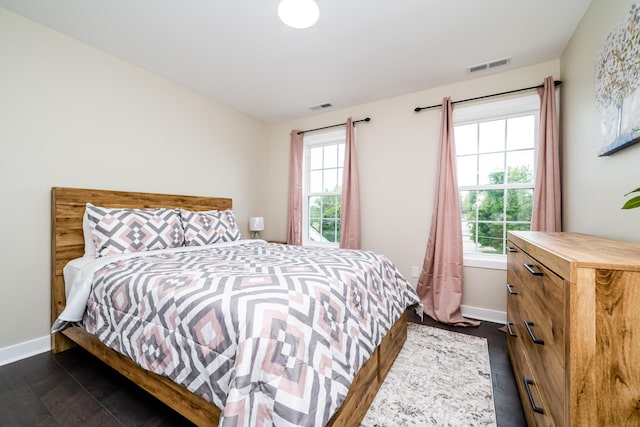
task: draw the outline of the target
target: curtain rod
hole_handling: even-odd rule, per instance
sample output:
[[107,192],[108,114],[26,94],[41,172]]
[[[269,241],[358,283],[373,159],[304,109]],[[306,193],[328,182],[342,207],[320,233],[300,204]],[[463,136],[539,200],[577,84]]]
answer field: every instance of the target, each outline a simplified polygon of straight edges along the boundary
[[[340,126],[346,125],[346,121],[345,123],[337,124],[318,128],[307,130],[305,130],[297,132],[298,135],[309,132],[317,131]],[[367,117],[367,118],[359,120],[354,121],[351,123],[355,124],[361,122],[367,122],[371,121],[371,118]]]
[[[534,86],[520,89],[519,89],[498,93],[471,98],[453,102],[453,104],[461,103],[466,102],[492,97],[510,94],[525,91],[540,88],[545,86],[543,85]],[[419,112],[423,110],[435,108],[443,106],[440,104],[436,104],[438,105],[433,105],[425,107],[417,107],[413,110],[416,112]],[[555,80],[554,84],[556,87],[561,85],[562,81]]]

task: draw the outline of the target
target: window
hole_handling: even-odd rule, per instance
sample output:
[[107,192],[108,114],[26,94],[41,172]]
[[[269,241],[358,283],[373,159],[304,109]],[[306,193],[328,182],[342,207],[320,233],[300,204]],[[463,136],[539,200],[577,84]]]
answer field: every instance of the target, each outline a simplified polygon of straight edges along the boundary
[[303,212],[303,244],[338,246],[340,241],[341,220],[340,216],[342,181],[344,159],[345,139],[344,131],[335,131],[304,137],[304,164],[303,197],[304,208]]
[[530,230],[535,178],[535,153],[539,115],[539,98],[530,96],[463,109],[456,118],[454,109],[454,126],[457,161],[457,175],[460,199],[465,266],[470,254],[505,255],[507,231],[520,230]]

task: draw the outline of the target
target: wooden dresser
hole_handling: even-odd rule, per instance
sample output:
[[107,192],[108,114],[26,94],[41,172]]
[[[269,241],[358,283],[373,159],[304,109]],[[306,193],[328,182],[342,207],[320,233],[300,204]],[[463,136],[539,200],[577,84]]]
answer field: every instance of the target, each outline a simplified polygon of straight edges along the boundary
[[513,368],[527,421],[530,426],[640,426],[640,244],[605,239],[574,233],[510,232],[508,236],[507,307],[508,332],[507,336],[508,352]]

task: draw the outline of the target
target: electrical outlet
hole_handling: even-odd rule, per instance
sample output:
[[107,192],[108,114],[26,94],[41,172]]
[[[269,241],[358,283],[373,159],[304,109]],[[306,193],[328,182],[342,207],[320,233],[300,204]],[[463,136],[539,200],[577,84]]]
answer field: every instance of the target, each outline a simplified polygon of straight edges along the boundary
[[418,266],[412,266],[411,269],[411,273],[413,278],[418,278],[420,271]]

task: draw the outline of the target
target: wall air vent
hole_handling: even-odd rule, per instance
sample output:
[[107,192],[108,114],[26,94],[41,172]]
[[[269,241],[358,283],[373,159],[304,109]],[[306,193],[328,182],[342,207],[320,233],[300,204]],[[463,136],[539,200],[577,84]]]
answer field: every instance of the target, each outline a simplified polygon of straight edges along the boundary
[[332,104],[330,103],[324,103],[320,104],[309,107],[309,109],[313,111],[317,111],[325,109],[332,107]]
[[510,57],[504,58],[488,62],[467,67],[468,73],[472,73],[504,66],[509,64],[511,60],[511,56]]

